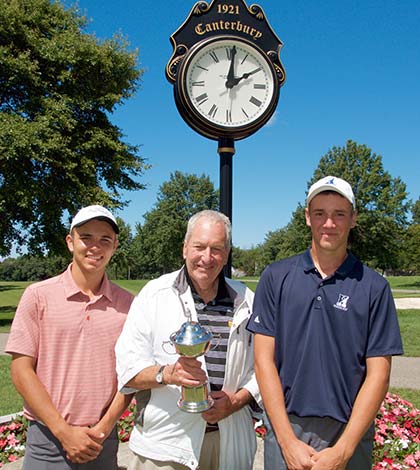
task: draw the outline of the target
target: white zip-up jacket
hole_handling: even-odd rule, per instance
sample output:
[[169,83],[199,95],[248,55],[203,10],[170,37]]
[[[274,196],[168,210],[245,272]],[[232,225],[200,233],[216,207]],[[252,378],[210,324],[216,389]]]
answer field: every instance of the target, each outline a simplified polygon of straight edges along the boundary
[[[170,335],[178,330],[187,319],[184,312],[187,308],[191,312],[193,321],[198,321],[190,287],[186,284],[178,281],[185,274],[180,270],[160,277],[147,283],[132,303],[125,325],[116,345],[118,384],[120,390],[127,393],[132,390],[125,388],[125,384],[147,367],[159,364],[171,364],[176,362],[178,356],[169,341]],[[179,462],[193,470],[197,469],[206,423],[199,413],[189,413],[179,410],[177,403],[181,394],[180,386],[168,385],[137,394],[138,408],[146,395],[144,410],[139,409],[135,425],[131,434],[129,446],[134,453],[156,460]],[[223,390],[234,393],[243,388],[247,389],[257,402],[261,401],[254,372],[253,347],[253,338],[251,333],[246,330],[246,325],[252,312],[253,292],[242,283],[226,278],[226,284],[234,295],[234,313],[228,343]],[[251,470],[256,450],[256,441],[250,407],[246,406],[219,422],[220,438],[220,470]],[[206,371],[204,356],[198,358]]]

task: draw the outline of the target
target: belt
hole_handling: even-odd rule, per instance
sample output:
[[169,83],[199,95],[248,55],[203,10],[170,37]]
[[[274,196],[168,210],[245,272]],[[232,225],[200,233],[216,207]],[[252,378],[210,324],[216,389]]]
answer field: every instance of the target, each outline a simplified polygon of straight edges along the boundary
[[212,424],[207,423],[205,431],[205,433],[209,433],[211,432],[218,431],[219,429],[218,423]]

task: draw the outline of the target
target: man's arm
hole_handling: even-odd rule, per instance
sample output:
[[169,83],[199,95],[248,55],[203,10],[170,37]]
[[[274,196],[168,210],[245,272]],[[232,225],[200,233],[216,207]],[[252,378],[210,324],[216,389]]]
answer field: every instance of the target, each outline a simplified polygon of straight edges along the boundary
[[71,461],[79,463],[84,463],[96,458],[102,450],[102,446],[97,442],[103,438],[102,434],[87,427],[78,427],[69,425],[59,413],[52,402],[48,393],[36,374],[35,370],[36,358],[18,354],[13,354],[11,368],[11,372],[12,380],[17,390],[34,413],[50,430],[62,444],[67,456]]
[[320,452],[313,459],[314,463],[313,470],[330,470],[328,469],[340,470],[345,469],[348,461],[353,454],[357,446],[373,421],[389,387],[389,381],[391,365],[391,356],[384,357],[373,357],[367,358],[366,362],[367,374],[364,382],[356,398],[350,418],[343,433],[335,445]]
[[127,408],[132,400],[135,394],[125,394],[117,392],[114,397],[111,403],[103,417],[100,420],[92,429],[104,437],[100,440],[101,444],[109,435],[121,416]]
[[289,469],[298,470],[306,470],[312,467],[311,457],[316,453],[314,449],[298,439],[295,434],[289,420],[286,409],[283,390],[279,375],[275,363],[275,341],[274,337],[259,334],[255,334],[254,343],[255,371],[261,394],[265,410],[269,418],[278,442]]
[[207,381],[207,376],[205,372],[202,368],[202,364],[195,358],[187,357],[179,357],[177,361],[174,364],[166,365],[163,370],[163,384],[156,383],[156,376],[161,366],[159,365],[150,366],[145,368],[125,384],[125,386],[139,390],[144,390],[156,388],[165,385],[173,385],[194,387],[203,384]]

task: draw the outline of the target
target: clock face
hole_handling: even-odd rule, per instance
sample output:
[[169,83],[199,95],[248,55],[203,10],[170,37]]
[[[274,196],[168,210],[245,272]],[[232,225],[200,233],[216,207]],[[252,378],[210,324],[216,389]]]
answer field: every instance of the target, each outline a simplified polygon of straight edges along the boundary
[[271,115],[277,102],[277,79],[272,65],[262,52],[254,46],[242,40],[227,37],[223,39],[213,39],[195,49],[187,59],[181,75],[183,93],[185,97],[185,102],[190,111],[200,120],[206,124],[233,132],[237,129],[244,127],[249,127],[257,123],[261,125],[265,123]]

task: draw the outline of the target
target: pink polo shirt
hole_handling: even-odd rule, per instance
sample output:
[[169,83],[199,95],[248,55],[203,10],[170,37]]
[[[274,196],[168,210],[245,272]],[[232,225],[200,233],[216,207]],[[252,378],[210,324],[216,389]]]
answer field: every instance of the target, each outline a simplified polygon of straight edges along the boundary
[[[56,408],[68,423],[74,425],[91,425],[97,423],[111,402],[117,388],[114,347],[122,328],[134,295],[111,283],[105,275],[99,295],[92,300],[77,287],[72,278],[70,265],[64,273],[51,279],[30,285],[25,291],[18,305],[5,351],[9,353],[17,353],[37,358],[36,373],[48,392]],[[38,419],[25,404],[25,415],[30,419]]]

